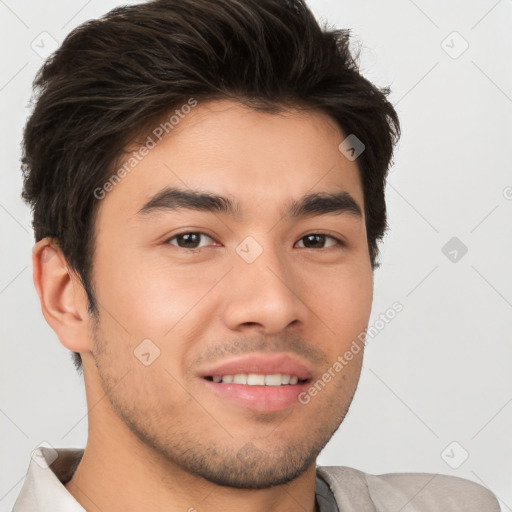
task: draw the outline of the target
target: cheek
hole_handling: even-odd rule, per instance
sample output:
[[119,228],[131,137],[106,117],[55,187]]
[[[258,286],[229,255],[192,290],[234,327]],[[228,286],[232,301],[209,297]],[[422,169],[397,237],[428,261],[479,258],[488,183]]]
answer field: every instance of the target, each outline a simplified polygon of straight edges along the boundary
[[336,268],[320,270],[314,275],[310,273],[304,276],[301,292],[301,296],[306,298],[305,302],[328,328],[328,332],[337,340],[349,341],[367,327],[371,310],[373,295],[373,278],[371,270],[366,265],[360,265],[340,266]]
[[218,279],[221,269],[217,267],[209,272],[206,266],[199,267],[169,264],[161,257],[148,257],[128,250],[115,259],[107,253],[101,259],[98,254],[97,262],[100,262],[95,270],[96,281],[101,284],[97,291],[98,300],[117,322],[123,326],[135,338],[161,339],[170,331],[179,330],[182,324],[187,322],[188,314],[215,283]]

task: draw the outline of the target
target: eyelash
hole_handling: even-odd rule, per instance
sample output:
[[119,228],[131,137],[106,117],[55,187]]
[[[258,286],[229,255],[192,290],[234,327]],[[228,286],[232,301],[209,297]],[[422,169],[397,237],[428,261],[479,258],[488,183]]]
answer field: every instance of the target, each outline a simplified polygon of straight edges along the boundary
[[[311,232],[299,238],[301,240],[309,236],[314,235],[319,235],[334,240],[339,247],[345,247],[346,245],[343,241],[338,238],[333,236],[326,233],[318,232]],[[187,231],[180,233],[176,234],[171,237],[164,242],[165,244],[174,245],[169,242],[180,236],[191,234],[205,235],[207,237],[214,240],[211,236],[203,232],[195,231]],[[185,250],[197,251],[206,247],[188,248],[183,248],[176,245],[177,248]],[[318,249],[312,249],[315,250],[328,249],[332,247],[325,247]]]

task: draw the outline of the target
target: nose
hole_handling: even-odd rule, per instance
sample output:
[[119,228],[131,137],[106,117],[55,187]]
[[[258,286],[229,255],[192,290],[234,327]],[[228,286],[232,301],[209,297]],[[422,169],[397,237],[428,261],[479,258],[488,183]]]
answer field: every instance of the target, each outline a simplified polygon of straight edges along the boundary
[[304,323],[309,312],[296,270],[280,256],[275,248],[265,247],[260,255],[250,263],[237,254],[234,255],[234,268],[229,274],[229,281],[225,283],[226,291],[223,314],[225,325],[231,329],[238,332],[250,329],[258,330],[270,335],[294,326],[295,328]]

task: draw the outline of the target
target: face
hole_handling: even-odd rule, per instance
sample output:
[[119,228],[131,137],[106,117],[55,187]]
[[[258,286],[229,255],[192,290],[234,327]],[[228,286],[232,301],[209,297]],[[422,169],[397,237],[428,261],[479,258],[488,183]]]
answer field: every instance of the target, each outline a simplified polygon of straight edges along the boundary
[[[92,333],[95,349],[83,355],[85,378],[101,384],[116,414],[135,435],[171,464],[217,484],[241,488],[262,488],[291,481],[309,467],[343,420],[357,386],[362,360],[362,349],[340,371],[335,364],[367,326],[371,308],[373,284],[365,227],[363,192],[356,161],[347,160],[337,147],[346,138],[331,118],[322,113],[289,111],[279,115],[258,112],[233,102],[217,101],[198,105],[100,200],[96,228],[93,280],[100,317]],[[320,379],[316,394],[307,392]],[[190,194],[205,194],[191,199]]]

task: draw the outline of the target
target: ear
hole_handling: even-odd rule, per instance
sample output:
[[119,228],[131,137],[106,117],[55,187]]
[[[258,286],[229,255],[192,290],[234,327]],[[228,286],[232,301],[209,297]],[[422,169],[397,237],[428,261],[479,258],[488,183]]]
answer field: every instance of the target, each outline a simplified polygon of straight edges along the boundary
[[66,260],[59,246],[51,238],[46,237],[35,244],[32,255],[33,269],[33,281],[39,297],[43,314],[47,322],[57,335],[63,346],[74,352],[83,352],[90,351],[92,343],[89,334],[89,314],[87,310],[87,295],[77,275],[69,270]]

